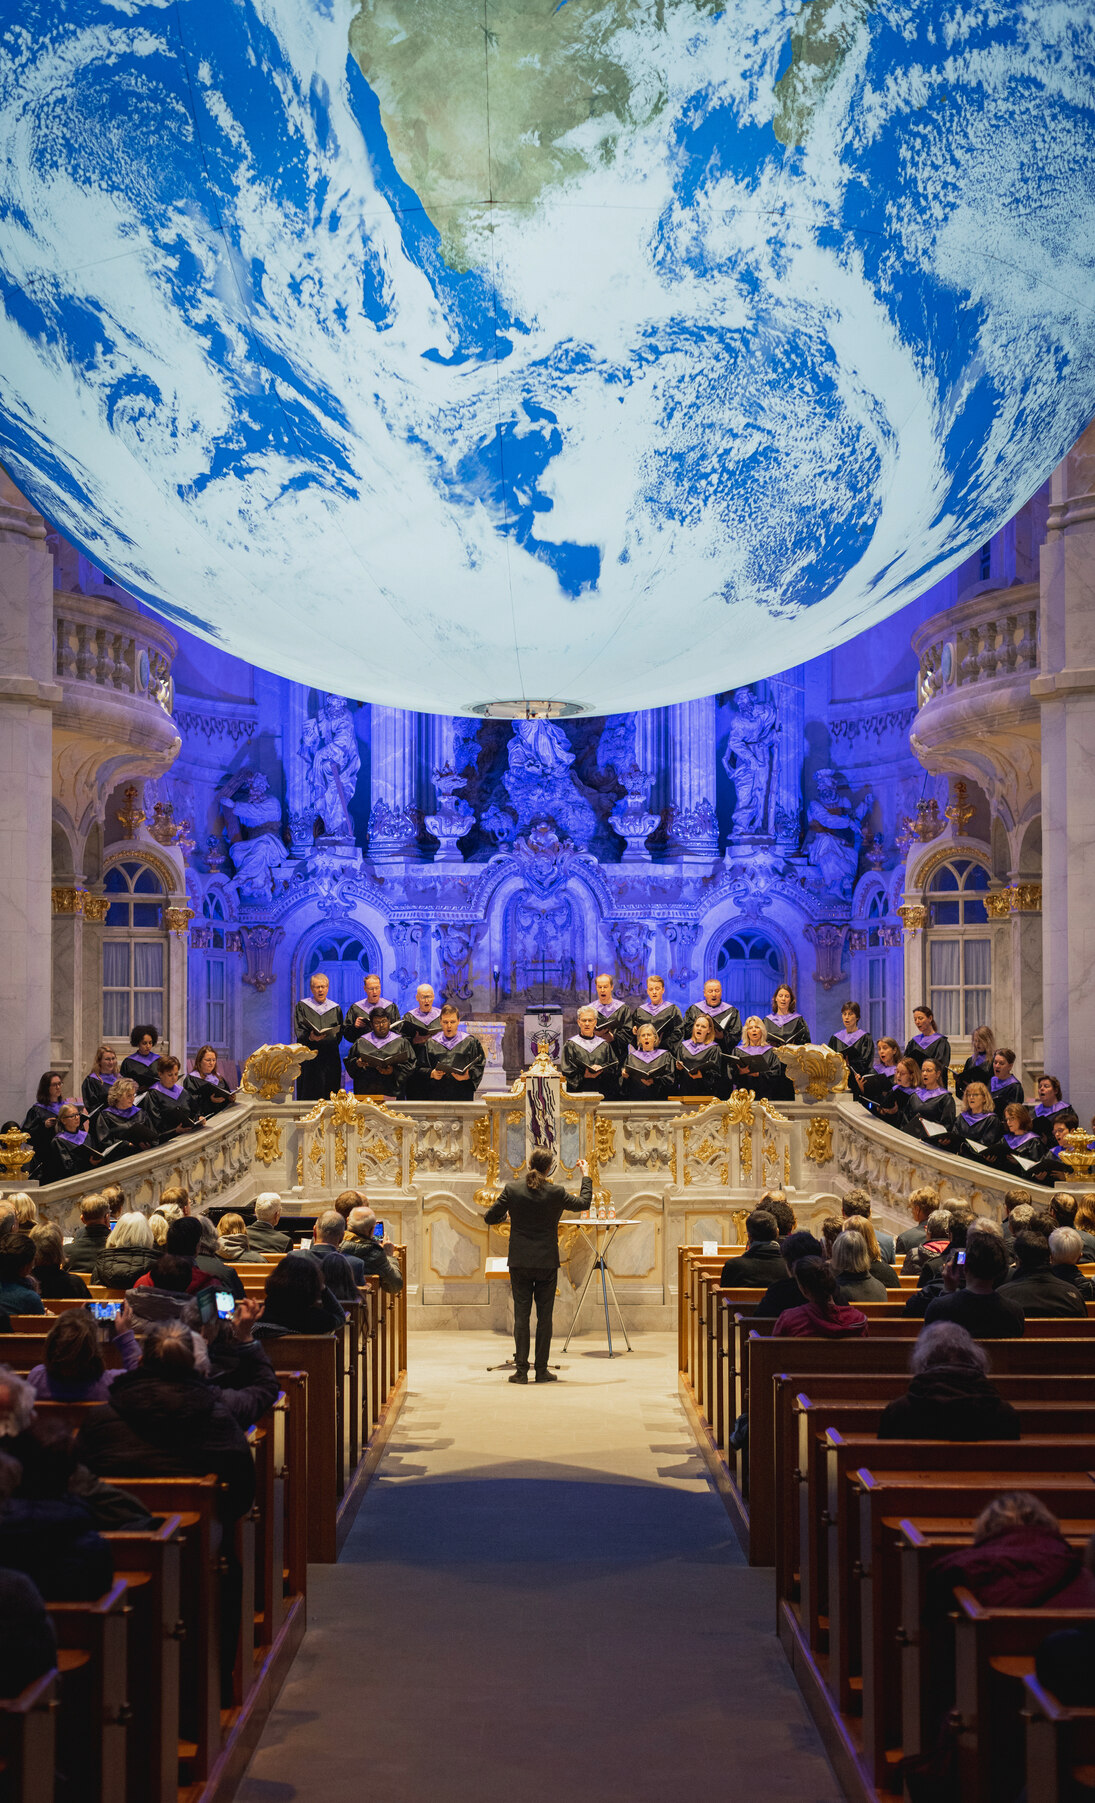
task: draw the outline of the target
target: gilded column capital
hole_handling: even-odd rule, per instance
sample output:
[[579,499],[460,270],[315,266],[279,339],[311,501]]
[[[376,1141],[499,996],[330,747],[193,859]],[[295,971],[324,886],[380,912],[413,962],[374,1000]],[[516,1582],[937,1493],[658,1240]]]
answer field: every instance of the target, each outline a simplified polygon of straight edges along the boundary
[[929,920],[929,912],[927,906],[922,904],[906,904],[899,907],[897,911],[903,923],[904,934],[907,938],[927,927]]
[[182,936],[188,932],[190,921],[195,917],[195,910],[187,906],[165,906],[162,911],[163,922],[164,926],[170,933]]
[[83,915],[85,911],[85,904],[88,899],[88,891],[74,886],[58,886],[51,889],[52,913],[60,915]]

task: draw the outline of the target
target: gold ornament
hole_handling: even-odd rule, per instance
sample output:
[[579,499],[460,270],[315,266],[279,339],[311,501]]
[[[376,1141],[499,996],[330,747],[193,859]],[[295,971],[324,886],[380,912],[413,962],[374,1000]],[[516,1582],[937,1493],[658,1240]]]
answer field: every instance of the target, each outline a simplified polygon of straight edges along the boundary
[[138,790],[136,785],[128,784],[123,791],[124,808],[118,811],[115,816],[123,828],[123,839],[133,840],[146,817],[145,811],[136,805]]
[[739,1089],[732,1092],[725,1118],[726,1122],[730,1125],[752,1126],[754,1118],[753,1104],[756,1099],[755,1093],[747,1089]]
[[902,921],[906,939],[926,927],[929,919],[927,906],[919,904],[904,904],[896,910]]
[[805,1155],[807,1160],[819,1165],[829,1162],[832,1156],[832,1139],[833,1135],[832,1122],[828,1117],[813,1116],[806,1123]]
[[282,1152],[282,1135],[280,1126],[274,1117],[262,1117],[255,1124],[255,1158],[266,1167],[280,1159]]
[[245,1064],[240,1086],[242,1091],[268,1101],[282,1100],[287,1098],[300,1074],[300,1066],[317,1056],[315,1051],[300,1044],[265,1044],[252,1053]]
[[33,1161],[34,1152],[28,1135],[16,1127],[0,1135],[0,1175],[5,1180],[17,1180],[23,1178],[27,1166]]
[[471,1125],[470,1144],[471,1156],[476,1162],[486,1163],[490,1155],[491,1133],[490,1121],[488,1115],[475,1118]]
[[170,932],[177,935],[185,935],[189,928],[190,921],[194,918],[195,910],[189,907],[173,906],[163,907],[162,914],[164,927]]

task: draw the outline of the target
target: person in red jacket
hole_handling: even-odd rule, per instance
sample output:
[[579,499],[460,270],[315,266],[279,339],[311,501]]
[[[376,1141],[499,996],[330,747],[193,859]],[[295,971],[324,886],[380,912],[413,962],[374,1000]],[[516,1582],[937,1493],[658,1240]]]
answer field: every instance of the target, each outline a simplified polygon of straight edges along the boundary
[[795,1264],[794,1277],[803,1298],[801,1305],[786,1310],[775,1320],[772,1335],[789,1335],[795,1337],[815,1336],[841,1338],[865,1336],[868,1330],[868,1319],[860,1310],[839,1301],[837,1280],[827,1263],[818,1258],[805,1258]]

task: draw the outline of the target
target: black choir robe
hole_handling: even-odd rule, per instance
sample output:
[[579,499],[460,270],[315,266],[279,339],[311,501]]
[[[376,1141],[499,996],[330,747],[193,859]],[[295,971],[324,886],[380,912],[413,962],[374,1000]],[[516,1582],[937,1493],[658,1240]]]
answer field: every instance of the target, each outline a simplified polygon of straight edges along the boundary
[[630,1047],[620,1081],[621,1098],[643,1101],[664,1100],[669,1096],[675,1073],[673,1052],[665,1048],[658,1048],[648,1056],[636,1047]]
[[129,1108],[120,1110],[108,1106],[98,1110],[89,1123],[89,1134],[94,1152],[102,1162],[112,1162],[118,1159],[150,1148],[157,1142],[157,1132],[148,1110],[141,1101]]
[[849,1083],[850,1092],[861,1105],[869,1108],[880,1103],[888,1105],[896,1076],[896,1065],[882,1066],[876,1057],[868,1071],[856,1081]]
[[586,1039],[580,1034],[574,1035],[565,1042],[560,1055],[560,1068],[568,1091],[575,1093],[595,1092],[607,1096],[615,1096],[617,1089],[618,1060],[612,1038],[596,1034]]
[[945,1149],[954,1150],[978,1163],[985,1163],[985,1153],[998,1144],[1003,1138],[1003,1127],[995,1112],[974,1115],[965,1111],[957,1113],[953,1129],[948,1136],[949,1143]]
[[774,1015],[768,1014],[763,1018],[769,1045],[776,1047],[784,1045],[803,1045],[811,1043],[810,1029],[803,1016],[797,1012],[782,1022],[777,1021]]
[[1011,1105],[1024,1103],[1024,1091],[1020,1080],[1013,1075],[1002,1081],[994,1077],[990,1081],[989,1087],[997,1117],[1003,1122],[1006,1108]]
[[599,1001],[593,1004],[597,1014],[597,1032],[600,1037],[609,1039],[613,1045],[618,1069],[622,1067],[633,1042],[631,1034],[632,1010],[614,997],[607,1007]]
[[688,1039],[692,1038],[695,1021],[702,1015],[708,1019],[713,1029],[715,1044],[724,1055],[728,1055],[740,1041],[742,1028],[739,1012],[733,1005],[722,1002],[713,1010],[702,1000],[690,1005],[685,1015],[682,1038]]
[[927,1035],[914,1035],[907,1044],[904,1053],[905,1058],[913,1058],[919,1067],[929,1058],[935,1061],[945,1084],[951,1060],[951,1051],[949,1040],[942,1035],[935,1032]]
[[[1033,1135],[1037,1145],[1043,1147],[1042,1155],[1034,1169],[1028,1173],[1030,1180],[1050,1187],[1057,1182],[1071,1182],[1075,1180],[1071,1166],[1065,1163],[1062,1153],[1062,1148],[1056,1143],[1050,1148],[1046,1149],[1039,1136]],[[1093,1143],[1089,1140],[1089,1147]]]
[[1068,1101],[1061,1101],[1048,1110],[1044,1110],[1042,1104],[1036,1104],[1032,1111],[1032,1124],[1034,1132],[1051,1148],[1056,1145],[1054,1130],[1055,1122],[1066,1114],[1073,1112]]
[[[374,1005],[363,999],[352,1004],[346,1012],[343,1027],[343,1038],[352,1046],[361,1037],[370,1033],[372,1029],[370,1016]],[[400,1031],[401,1011],[393,1001],[382,997],[375,1006],[386,1011],[388,1015],[390,1032]]]
[[88,1132],[82,1129],[77,1135],[70,1135],[58,1131],[53,1137],[53,1142],[47,1151],[44,1159],[41,1181],[45,1185],[83,1175],[90,1169],[93,1162],[94,1149]]
[[99,1108],[107,1105],[109,1091],[121,1073],[106,1078],[96,1072],[91,1072],[82,1080],[81,1091],[84,1106],[89,1116]]
[[297,1100],[325,1100],[341,1088],[342,1073],[340,1047],[343,1027],[342,1011],[337,1004],[329,1004],[321,1012],[311,1000],[296,1002],[294,1010],[294,1033],[297,1041],[316,1051],[316,1057],[303,1065],[296,1086]]
[[827,1045],[845,1059],[850,1074],[865,1076],[871,1071],[874,1061],[876,1049],[872,1036],[865,1030],[860,1030],[850,1041],[843,1038],[841,1031],[833,1035]]
[[[486,1055],[481,1040],[463,1029],[455,1040],[447,1041],[442,1033],[428,1040],[425,1048],[428,1076],[421,1092],[425,1099],[441,1101],[471,1101],[485,1070]],[[466,1072],[470,1080],[461,1080],[450,1073]],[[434,1071],[441,1071],[440,1079],[433,1076]]]
[[871,1112],[886,1123],[903,1128],[909,1113],[910,1101],[913,1092],[891,1080],[886,1094],[878,1093],[869,1096],[868,1103]]
[[683,1034],[683,1016],[676,1004],[664,1001],[655,1012],[648,997],[631,1012],[631,1032],[633,1041],[637,1044],[638,1032],[643,1025],[650,1025],[654,1027],[660,1049],[674,1051]]
[[220,1112],[226,1107],[234,1104],[235,1099],[226,1079],[215,1072],[208,1076],[202,1076],[192,1071],[183,1079],[184,1087],[191,1099],[192,1112],[196,1115],[205,1115],[208,1119]]
[[415,1065],[414,1050],[403,1033],[392,1032],[381,1042],[370,1032],[360,1036],[347,1056],[346,1065],[352,1079],[355,1095],[378,1094],[402,1096]]
[[26,1175],[39,1178],[45,1159],[57,1128],[57,1117],[61,1104],[40,1104],[36,1102],[31,1105],[22,1124],[22,1131],[28,1135],[34,1155],[34,1160]]
[[1032,1132],[1014,1134],[1005,1130],[1000,1140],[987,1152],[984,1162],[994,1168],[1017,1175],[1025,1180],[1045,1181],[1037,1175],[1045,1157],[1045,1147],[1039,1136]]
[[953,1127],[956,1115],[954,1100],[948,1089],[942,1088],[934,1092],[928,1092],[921,1088],[909,1092],[904,1128],[910,1134],[942,1148],[946,1133],[939,1135],[925,1131],[925,1123],[941,1127],[949,1132]]
[[426,1045],[441,1032],[440,1007],[435,1007],[424,1015],[416,1008],[405,1011],[399,1025],[399,1031],[408,1039],[415,1057],[415,1067],[410,1078],[407,1091],[408,1099],[425,1099],[428,1070],[426,1058]]
[[718,1045],[712,1041],[699,1045],[687,1038],[682,1040],[675,1050],[675,1072],[674,1093],[679,1096],[712,1097],[724,1100],[730,1091],[726,1060]]
[[119,1075],[136,1082],[139,1096],[146,1092],[158,1079],[157,1063],[160,1053],[154,1050],[146,1056],[135,1051],[126,1056],[121,1063]]
[[750,1089],[758,1097],[771,1100],[787,1081],[782,1064],[770,1046],[749,1047],[740,1043],[728,1061],[728,1070],[732,1088]]
[[955,1094],[957,1099],[961,1100],[968,1085],[972,1082],[979,1081],[988,1086],[992,1076],[992,1059],[985,1057],[976,1059],[972,1056],[966,1060],[961,1070],[955,1074]]
[[196,1124],[196,1117],[199,1111],[194,1108],[192,1095],[181,1081],[170,1091],[158,1082],[147,1091],[143,1101],[160,1142],[175,1138],[191,1130]]

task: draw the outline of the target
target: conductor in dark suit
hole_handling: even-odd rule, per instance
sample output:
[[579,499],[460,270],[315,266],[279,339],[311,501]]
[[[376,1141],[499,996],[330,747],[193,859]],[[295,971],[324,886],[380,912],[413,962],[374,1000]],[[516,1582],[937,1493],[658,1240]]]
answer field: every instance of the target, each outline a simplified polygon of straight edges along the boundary
[[558,1227],[563,1212],[589,1209],[592,1199],[592,1185],[586,1161],[577,1161],[583,1177],[578,1198],[550,1180],[556,1159],[549,1150],[536,1150],[531,1155],[526,1178],[506,1185],[495,1203],[484,1214],[486,1225],[497,1225],[508,1217],[511,1225],[508,1262],[513,1299],[516,1369],[508,1381],[527,1385],[532,1303],[536,1303],[535,1372],[536,1382],[558,1381],[548,1367],[552,1330],[552,1317],[559,1268]]

